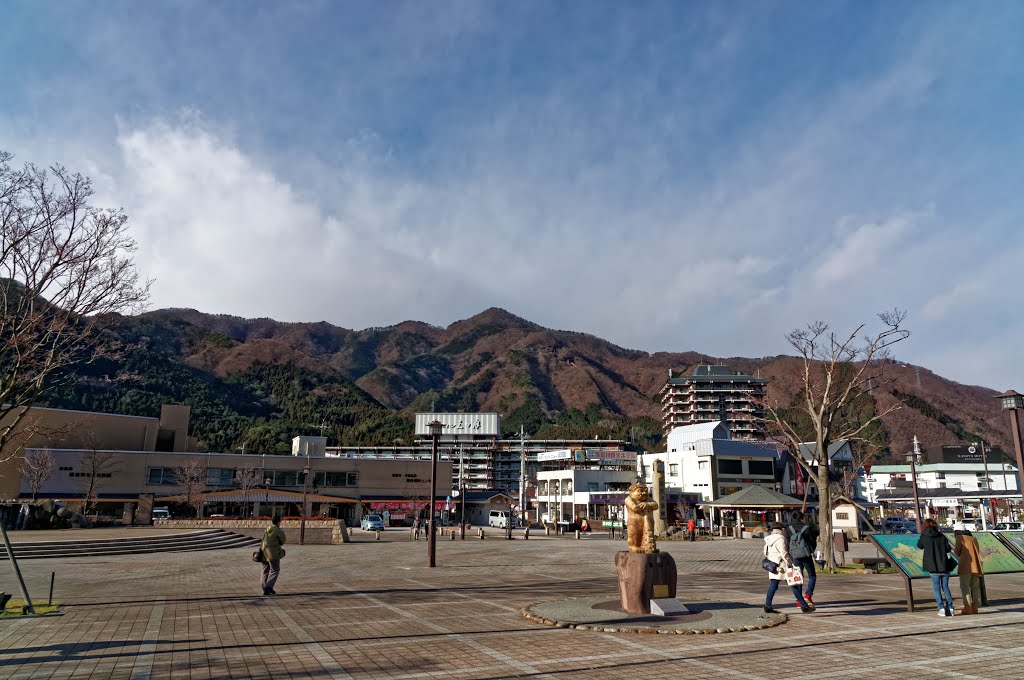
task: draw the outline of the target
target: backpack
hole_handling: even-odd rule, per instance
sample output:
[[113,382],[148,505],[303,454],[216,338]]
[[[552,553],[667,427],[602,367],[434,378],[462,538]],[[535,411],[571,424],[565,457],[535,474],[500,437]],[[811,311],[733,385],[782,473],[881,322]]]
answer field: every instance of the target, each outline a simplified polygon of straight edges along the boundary
[[790,528],[789,550],[790,556],[794,559],[805,559],[811,557],[812,553],[812,549],[807,539],[806,535],[810,529],[807,525],[803,525],[797,530],[795,526]]

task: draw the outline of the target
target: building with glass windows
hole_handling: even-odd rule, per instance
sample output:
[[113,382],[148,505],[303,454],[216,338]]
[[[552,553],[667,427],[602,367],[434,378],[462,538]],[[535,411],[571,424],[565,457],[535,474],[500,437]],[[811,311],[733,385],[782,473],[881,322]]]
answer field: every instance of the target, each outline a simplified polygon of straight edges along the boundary
[[726,365],[697,365],[689,376],[677,376],[670,368],[668,379],[661,392],[663,430],[667,435],[678,427],[708,422],[723,422],[729,428],[731,439],[748,440],[765,440],[763,398],[767,380],[731,371]]
[[705,501],[712,501],[750,486],[764,486],[777,490],[777,481],[783,478],[783,466],[785,458],[774,445],[761,442],[733,439],[726,424],[719,420],[700,424],[677,427],[668,433],[666,452],[642,454],[639,458],[639,475],[650,485],[653,462],[659,460],[664,463],[666,487],[670,493],[674,491],[697,494]]

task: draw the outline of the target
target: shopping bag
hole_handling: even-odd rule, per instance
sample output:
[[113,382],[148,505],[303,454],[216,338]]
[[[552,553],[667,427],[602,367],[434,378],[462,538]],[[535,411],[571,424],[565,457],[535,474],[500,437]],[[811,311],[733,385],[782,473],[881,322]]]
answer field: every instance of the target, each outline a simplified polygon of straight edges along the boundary
[[803,577],[801,569],[797,567],[790,567],[785,572],[786,583],[791,586],[803,585]]

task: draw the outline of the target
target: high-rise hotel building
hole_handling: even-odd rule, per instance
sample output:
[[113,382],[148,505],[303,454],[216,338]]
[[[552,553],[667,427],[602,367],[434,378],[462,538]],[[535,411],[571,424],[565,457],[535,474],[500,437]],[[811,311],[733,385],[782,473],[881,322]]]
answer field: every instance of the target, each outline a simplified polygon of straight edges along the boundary
[[750,440],[764,440],[766,435],[764,424],[765,411],[761,404],[767,380],[731,371],[726,365],[697,365],[689,376],[675,377],[670,368],[668,380],[661,392],[663,430],[666,435],[676,427],[706,422],[721,421],[726,423],[733,439]]

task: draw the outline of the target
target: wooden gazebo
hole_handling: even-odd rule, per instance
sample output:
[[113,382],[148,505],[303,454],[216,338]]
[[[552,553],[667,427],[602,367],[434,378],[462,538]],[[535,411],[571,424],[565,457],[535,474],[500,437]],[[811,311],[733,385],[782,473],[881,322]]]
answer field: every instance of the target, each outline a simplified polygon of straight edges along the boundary
[[[705,506],[721,511],[733,510],[737,512],[737,516],[748,526],[762,523],[761,519],[753,517],[762,513],[772,513],[774,517],[773,521],[783,521],[782,511],[797,509],[804,507],[804,501],[781,493],[769,488],[758,486],[750,486],[716,500],[704,503]],[[747,516],[743,517],[744,512]]]

